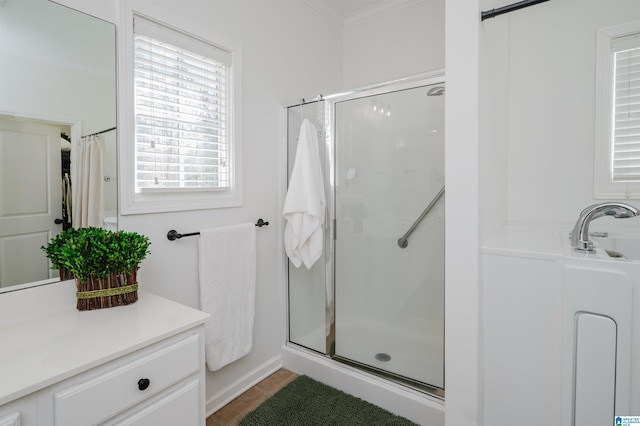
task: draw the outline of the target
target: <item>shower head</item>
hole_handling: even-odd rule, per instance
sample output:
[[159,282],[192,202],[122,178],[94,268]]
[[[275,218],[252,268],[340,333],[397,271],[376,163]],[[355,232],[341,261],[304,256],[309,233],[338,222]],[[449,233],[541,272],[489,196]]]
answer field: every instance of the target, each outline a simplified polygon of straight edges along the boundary
[[445,91],[445,88],[441,86],[437,86],[430,89],[427,93],[428,96],[440,96],[444,95]]

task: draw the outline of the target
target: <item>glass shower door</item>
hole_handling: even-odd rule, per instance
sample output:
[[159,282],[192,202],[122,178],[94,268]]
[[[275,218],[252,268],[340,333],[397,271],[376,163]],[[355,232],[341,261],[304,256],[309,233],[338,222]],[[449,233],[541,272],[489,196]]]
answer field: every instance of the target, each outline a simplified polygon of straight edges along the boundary
[[[330,316],[327,312],[327,299],[331,293],[332,284],[330,280],[328,261],[330,256],[327,249],[309,270],[303,265],[297,268],[287,260],[289,311],[288,309],[289,340],[296,344],[324,354],[327,350],[327,336],[330,325]],[[318,129],[319,154],[321,162],[325,167],[329,157],[325,137],[325,101],[320,101],[289,107],[287,111],[287,162],[288,166],[287,181],[289,181],[295,161],[300,131],[303,120],[307,119]],[[329,235],[325,232],[325,248],[330,247]],[[327,205],[332,205],[331,200],[327,200]],[[329,176],[325,171],[324,176]]]
[[[340,359],[439,389],[444,389],[444,197],[437,197],[444,185],[444,87],[431,85],[339,101],[335,103],[335,340],[335,356]],[[415,224],[404,248],[397,242]],[[423,215],[429,203],[433,207]]]

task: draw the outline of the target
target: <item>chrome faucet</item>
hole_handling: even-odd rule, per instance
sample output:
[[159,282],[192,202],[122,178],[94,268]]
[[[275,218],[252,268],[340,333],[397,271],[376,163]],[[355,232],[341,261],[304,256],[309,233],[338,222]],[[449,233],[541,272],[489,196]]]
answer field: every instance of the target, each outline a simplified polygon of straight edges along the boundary
[[594,251],[593,244],[589,239],[589,226],[591,221],[600,217],[609,216],[616,218],[628,218],[638,216],[640,211],[634,207],[627,204],[614,202],[608,202],[593,205],[586,208],[581,212],[572,232],[571,235],[572,246],[574,250],[585,252],[590,252]]

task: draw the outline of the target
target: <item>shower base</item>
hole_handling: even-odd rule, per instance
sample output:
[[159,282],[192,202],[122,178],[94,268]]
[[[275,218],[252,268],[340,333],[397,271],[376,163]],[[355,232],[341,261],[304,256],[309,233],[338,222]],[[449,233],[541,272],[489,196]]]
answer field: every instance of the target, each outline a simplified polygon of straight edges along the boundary
[[391,412],[402,416],[420,425],[431,426],[444,426],[444,401],[442,397],[437,397],[388,379],[359,367],[355,367],[349,364],[340,362],[289,342],[283,350],[282,359],[283,367],[296,373],[305,375],[369,402],[379,406]]
[[[419,333],[400,328],[382,324],[373,325],[369,324],[350,324],[341,326],[336,329],[335,359],[350,364],[366,369],[376,374],[422,391],[430,393],[438,397],[444,397],[443,343],[431,337],[425,332]],[[434,322],[429,328],[444,326]]]

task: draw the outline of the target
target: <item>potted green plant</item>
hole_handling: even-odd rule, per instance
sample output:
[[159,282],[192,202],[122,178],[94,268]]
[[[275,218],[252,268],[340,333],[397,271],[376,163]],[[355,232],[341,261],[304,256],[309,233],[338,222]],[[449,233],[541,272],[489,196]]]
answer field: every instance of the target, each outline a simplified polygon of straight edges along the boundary
[[130,304],[137,301],[137,272],[140,262],[147,256],[150,243],[148,237],[132,232],[119,231],[115,232],[103,228],[87,227],[88,228],[69,229],[52,238],[48,245],[42,247],[52,264],[52,268],[61,270],[66,269],[74,276],[77,287],[77,310],[90,310]]
[[60,257],[64,246],[70,238],[77,234],[76,229],[70,228],[61,232],[50,240],[47,246],[40,247],[45,251],[46,256],[50,259],[52,265],[51,269],[55,269],[59,271],[60,280],[65,280],[74,279],[74,275],[65,267],[61,263]]

